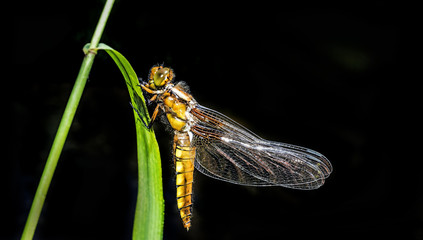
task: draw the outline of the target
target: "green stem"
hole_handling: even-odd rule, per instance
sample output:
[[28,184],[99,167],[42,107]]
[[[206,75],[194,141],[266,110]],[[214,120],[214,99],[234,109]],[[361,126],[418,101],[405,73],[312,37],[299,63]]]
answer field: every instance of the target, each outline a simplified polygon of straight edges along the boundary
[[[21,239],[26,240],[32,239],[35,231],[42,208],[59,158],[61,153],[71,125],[82,94],[90,71],[95,57],[96,52],[89,51],[84,58],[78,75],[64,112],[52,146],[42,175],[28,216],[27,220]],[[96,47],[99,42],[106,23],[114,2],[114,0],[108,0],[106,3],[91,41],[91,46]]]

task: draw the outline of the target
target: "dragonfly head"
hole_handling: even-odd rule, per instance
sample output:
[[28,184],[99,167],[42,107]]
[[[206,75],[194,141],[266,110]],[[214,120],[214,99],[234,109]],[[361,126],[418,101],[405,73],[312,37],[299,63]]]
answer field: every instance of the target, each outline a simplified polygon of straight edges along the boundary
[[149,78],[149,87],[153,89],[159,89],[166,85],[168,83],[172,81],[174,76],[172,68],[164,67],[160,65],[161,66],[156,66],[152,68],[151,67]]

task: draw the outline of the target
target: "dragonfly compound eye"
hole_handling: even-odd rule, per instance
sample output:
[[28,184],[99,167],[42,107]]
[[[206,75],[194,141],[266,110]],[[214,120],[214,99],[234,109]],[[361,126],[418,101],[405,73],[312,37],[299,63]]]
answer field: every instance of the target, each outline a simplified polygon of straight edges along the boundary
[[158,71],[154,74],[153,81],[154,79],[154,84],[159,87],[163,86],[169,81],[172,79],[172,70],[168,68],[161,68],[157,70]]

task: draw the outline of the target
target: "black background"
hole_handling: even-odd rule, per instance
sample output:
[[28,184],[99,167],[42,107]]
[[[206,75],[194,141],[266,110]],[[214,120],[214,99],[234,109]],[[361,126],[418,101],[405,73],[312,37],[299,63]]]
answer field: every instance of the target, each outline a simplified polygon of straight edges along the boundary
[[[300,145],[314,149],[326,155],[333,165],[334,171],[322,188],[314,191],[301,191],[276,187],[264,188],[245,187],[218,181],[199,174],[195,175],[193,228],[187,233],[183,228],[176,209],[175,186],[170,147],[172,136],[161,123],[155,126],[162,155],[165,213],[164,239],[423,239],[423,200],[419,148],[421,144],[420,117],[422,106],[422,89],[410,73],[415,63],[406,49],[414,48],[408,37],[409,12],[414,6],[400,6],[383,2],[344,2],[335,4],[285,3],[267,2],[235,3],[199,2],[192,4],[132,1],[116,1],[101,41],[120,51],[130,62],[139,76],[145,79],[152,64],[162,63],[175,69],[176,80],[186,81],[197,101],[203,105],[220,111],[267,139]],[[40,176],[63,111],[83,58],[82,47],[89,42],[103,7],[103,1],[58,1],[51,3],[37,2],[15,5],[12,34],[7,39],[12,41],[11,68],[6,70],[3,93],[7,97],[6,116],[9,121],[5,126],[7,135],[6,156],[2,163],[2,194],[0,239],[15,239],[20,237]],[[137,171],[134,121],[125,84],[119,70],[105,53],[100,53],[96,58],[82,99],[56,171],[34,239],[130,239],[136,198]]]

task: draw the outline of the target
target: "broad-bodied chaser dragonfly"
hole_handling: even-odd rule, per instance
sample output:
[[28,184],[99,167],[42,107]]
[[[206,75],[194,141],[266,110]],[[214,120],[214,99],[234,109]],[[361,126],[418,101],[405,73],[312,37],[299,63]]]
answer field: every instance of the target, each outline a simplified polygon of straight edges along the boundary
[[281,186],[289,188],[307,190],[316,189],[323,185],[326,179],[332,171],[332,165],[325,156],[313,150],[303,147],[284,143],[265,140],[241,125],[220,113],[199,104],[187,91],[185,83],[173,83],[174,74],[172,69],[159,65],[152,68],[149,75],[149,81],[139,84],[144,91],[153,95],[149,101],[157,103],[150,122],[146,127],[150,128],[160,112],[166,114],[167,119],[174,131],[173,153],[176,174],[177,200],[177,206],[184,226],[188,231],[191,226],[192,206],[192,188],[194,167],[202,173],[210,177],[236,184],[251,186]]

